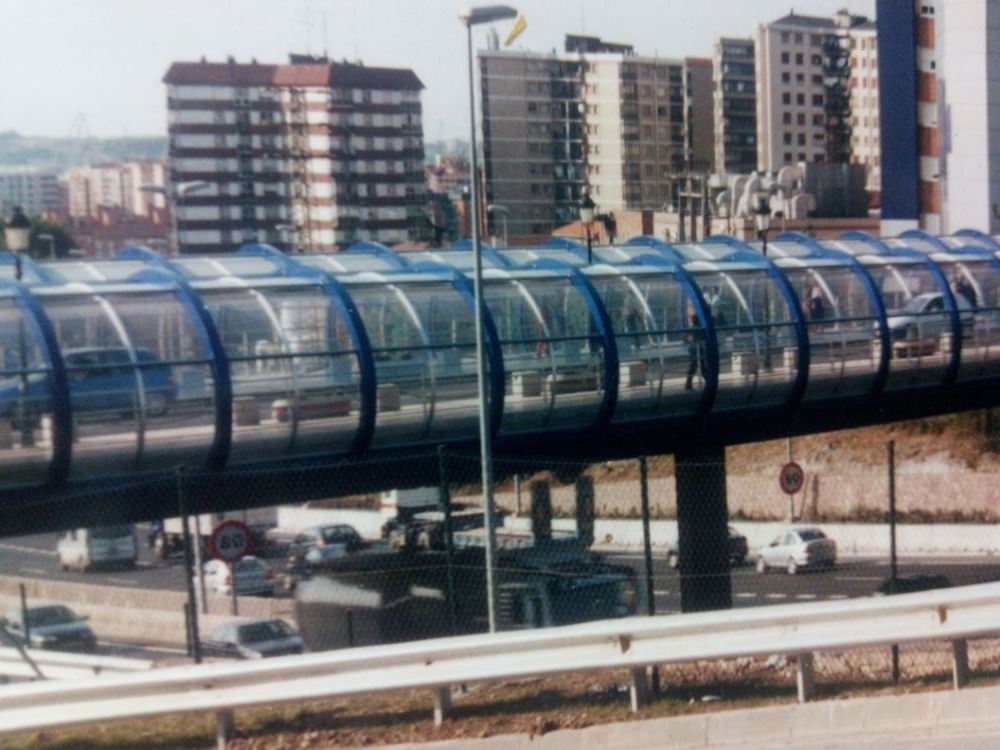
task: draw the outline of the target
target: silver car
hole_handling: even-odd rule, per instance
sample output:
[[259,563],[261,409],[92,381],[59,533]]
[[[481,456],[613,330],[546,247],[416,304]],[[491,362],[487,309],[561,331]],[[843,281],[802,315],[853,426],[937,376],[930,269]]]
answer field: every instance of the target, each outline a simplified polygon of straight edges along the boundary
[[271,596],[275,594],[275,583],[272,571],[261,560],[254,556],[246,556],[231,565],[223,560],[215,559],[207,561],[203,567],[206,591],[210,593],[227,595],[232,594],[235,579],[236,595]]
[[804,568],[815,568],[832,567],[836,561],[836,542],[830,539],[818,527],[793,527],[782,532],[768,546],[761,549],[756,568],[759,573],[765,573],[771,568],[784,568],[789,574],[794,575]]
[[292,654],[301,654],[304,649],[303,639],[287,622],[278,618],[255,618],[226,623],[218,628],[204,644],[206,653],[253,659]]

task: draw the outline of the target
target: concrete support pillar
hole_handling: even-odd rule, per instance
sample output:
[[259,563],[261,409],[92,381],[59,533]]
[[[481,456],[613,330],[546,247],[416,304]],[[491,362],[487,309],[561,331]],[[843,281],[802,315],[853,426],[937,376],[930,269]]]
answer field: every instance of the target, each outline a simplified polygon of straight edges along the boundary
[[967,642],[964,638],[951,641],[952,651],[953,681],[953,686],[955,690],[965,687],[968,683],[971,675],[969,666]]
[[725,454],[724,446],[704,443],[693,443],[675,453],[675,482],[676,486],[681,607],[684,612],[726,609],[732,606],[726,485]]
[[442,687],[433,688],[434,706],[434,725],[439,727],[443,724],[443,720],[449,712],[452,706],[450,685]]
[[636,713],[649,702],[649,691],[645,667],[634,667],[629,669],[630,683],[629,691],[631,712]]
[[797,663],[796,674],[798,701],[801,703],[807,702],[813,699],[815,695],[814,658],[811,652],[797,654]]
[[230,709],[219,710],[215,712],[216,726],[216,742],[217,750],[226,750],[227,738],[234,728],[234,712]]

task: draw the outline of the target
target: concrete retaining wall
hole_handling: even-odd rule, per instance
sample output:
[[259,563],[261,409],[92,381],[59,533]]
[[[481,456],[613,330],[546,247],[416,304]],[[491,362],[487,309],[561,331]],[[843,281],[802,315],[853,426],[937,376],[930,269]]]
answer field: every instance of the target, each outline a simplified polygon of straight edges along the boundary
[[[986,524],[909,524],[897,526],[897,550],[900,555],[942,554],[1000,554],[1000,525]],[[278,508],[278,523],[282,528],[295,529],[323,523],[350,523],[366,538],[377,538],[384,517],[378,511],[298,508]],[[830,524],[816,524],[836,541],[841,554],[887,554],[889,547],[889,528],[887,524]],[[642,544],[642,528],[639,520],[597,519],[595,523],[595,546],[640,548]],[[751,550],[767,545],[788,525],[780,522],[733,522],[733,526],[747,537]],[[653,547],[665,548],[677,539],[676,521],[656,520],[649,525]],[[530,529],[530,518],[507,516],[505,526],[521,530]],[[575,531],[575,519],[553,519],[553,529]]]
[[[0,576],[0,611],[6,612],[10,607],[20,606],[19,583],[24,583],[29,604],[39,602],[58,602],[71,607],[77,614],[86,616],[99,640],[134,641],[164,646],[183,647],[185,643],[183,606],[188,596],[185,592],[142,589],[6,576]],[[253,597],[239,597],[240,616],[290,616],[293,604],[290,600]],[[200,614],[199,625],[203,637],[231,618],[229,597],[210,595],[208,599],[209,614]]]

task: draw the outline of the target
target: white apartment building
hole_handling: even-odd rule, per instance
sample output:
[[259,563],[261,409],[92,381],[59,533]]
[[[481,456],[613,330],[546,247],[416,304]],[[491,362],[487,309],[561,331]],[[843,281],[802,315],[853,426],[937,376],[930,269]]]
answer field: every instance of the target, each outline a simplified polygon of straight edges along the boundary
[[11,213],[15,206],[20,206],[28,216],[38,215],[47,210],[57,210],[62,206],[57,171],[30,166],[0,166],[0,216],[5,216]]
[[176,185],[197,180],[209,185],[178,198],[177,225],[181,252],[229,252],[246,242],[258,241],[303,251],[328,252],[365,240],[389,244],[422,238],[428,224],[422,208],[426,197],[420,94],[423,86],[412,70],[368,67],[362,64],[332,63],[328,59],[294,56],[288,65],[221,63],[174,63],[166,74],[169,120],[171,181]]
[[756,38],[758,165],[762,170],[775,171],[786,165],[802,162],[841,162],[856,161],[870,166],[868,181],[869,186],[880,185],[878,174],[878,90],[876,32],[874,25],[862,17],[842,12],[831,18],[791,14],[758,28]]
[[670,59],[636,56],[630,46],[606,43],[596,38],[567,36],[565,52],[545,54],[491,50],[479,52],[485,182],[488,202],[505,207],[509,235],[526,239],[546,235],[559,226],[577,219],[581,197],[588,192],[600,213],[622,210],[657,210],[671,199],[672,173],[689,169],[710,170],[713,158],[711,61],[706,59]]

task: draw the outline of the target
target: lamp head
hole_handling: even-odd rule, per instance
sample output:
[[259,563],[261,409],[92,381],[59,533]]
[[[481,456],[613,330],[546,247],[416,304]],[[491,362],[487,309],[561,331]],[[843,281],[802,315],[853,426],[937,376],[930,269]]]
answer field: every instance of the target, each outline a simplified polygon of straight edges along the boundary
[[588,224],[594,220],[594,216],[595,204],[588,194],[590,193],[584,193],[579,206],[579,213],[581,221]]
[[487,6],[469,7],[460,12],[459,18],[462,23],[468,27],[481,24],[488,23],[509,18],[513,18],[517,16],[517,12],[514,8],[504,5],[491,5]]
[[4,232],[5,242],[8,250],[14,253],[20,253],[28,249],[29,244],[31,224],[29,220],[22,210],[21,206],[15,206],[11,217],[4,226]]

